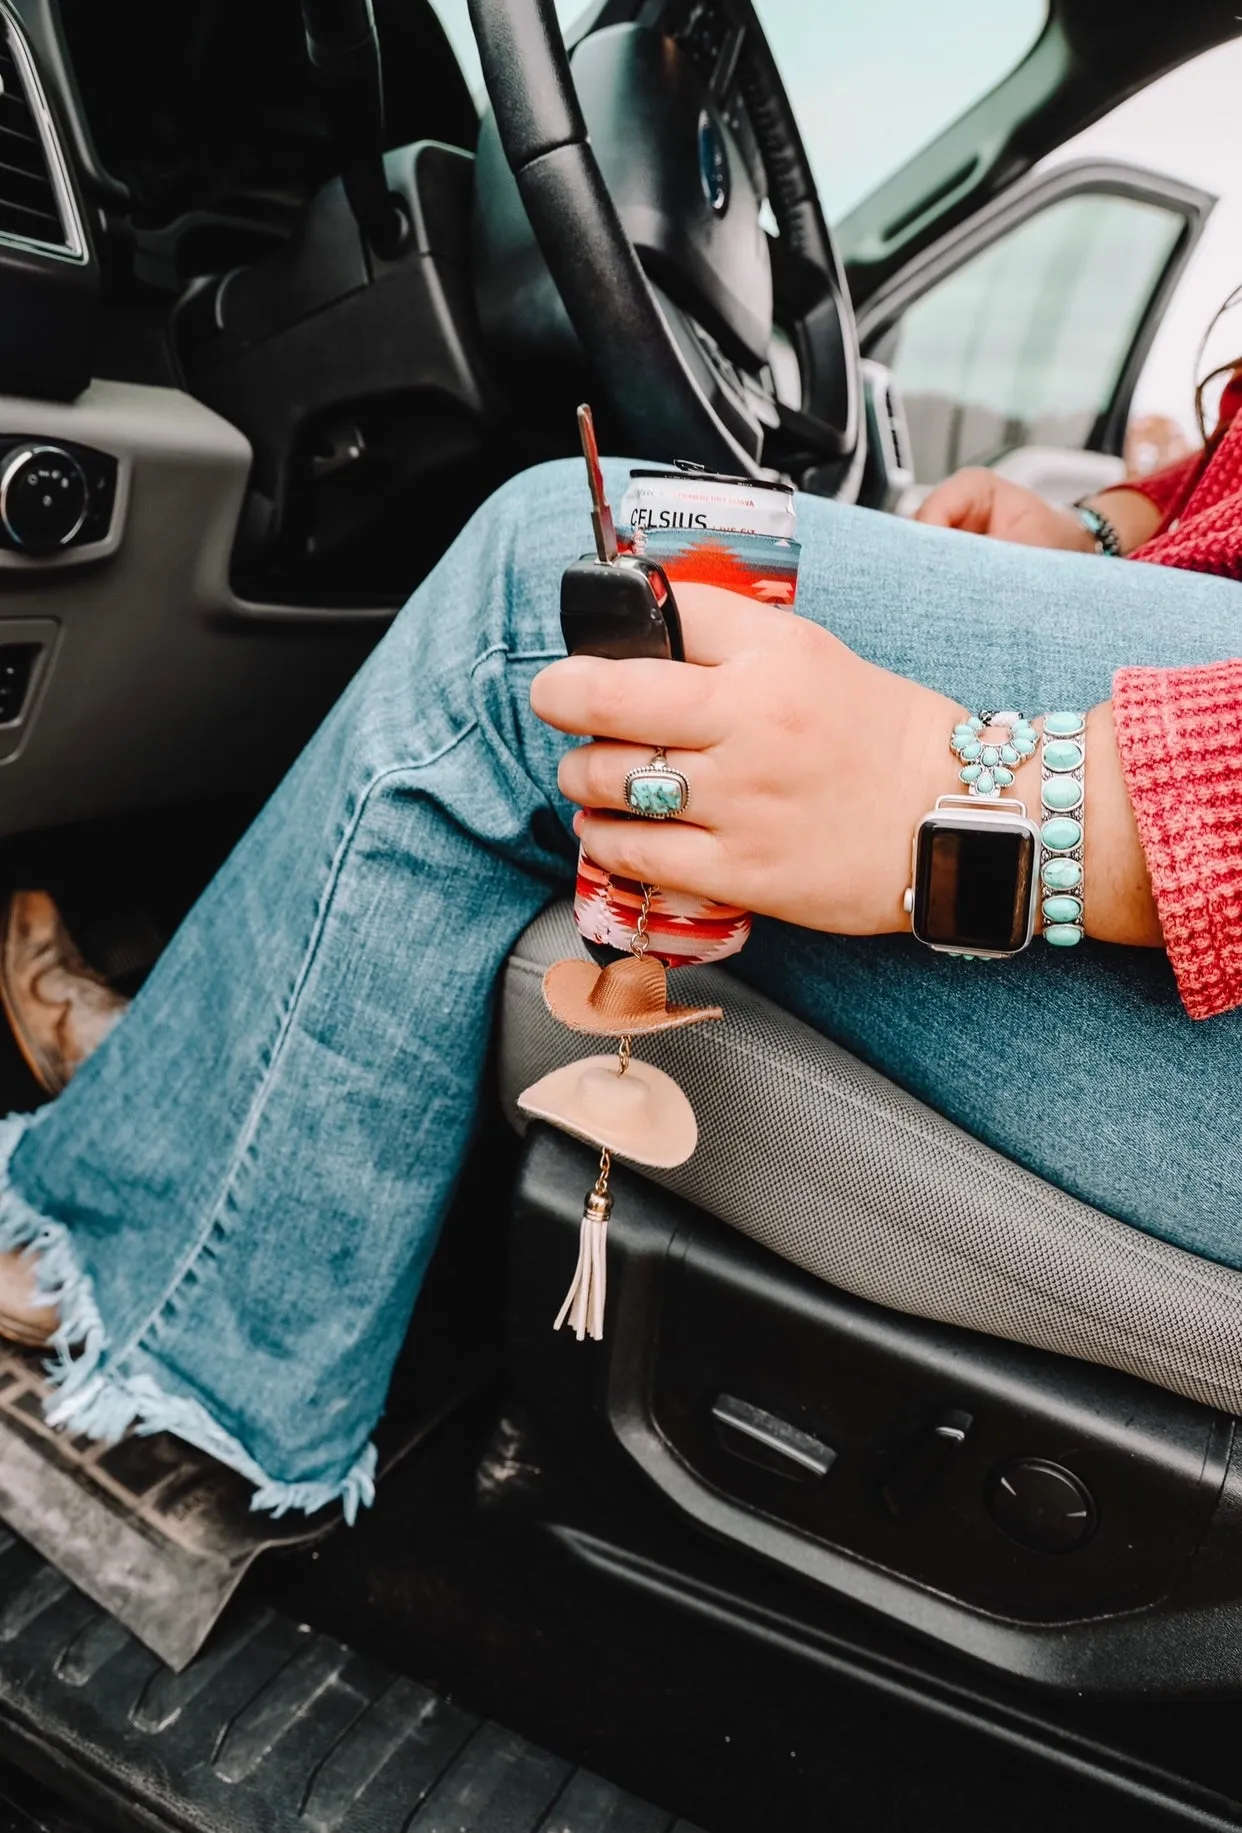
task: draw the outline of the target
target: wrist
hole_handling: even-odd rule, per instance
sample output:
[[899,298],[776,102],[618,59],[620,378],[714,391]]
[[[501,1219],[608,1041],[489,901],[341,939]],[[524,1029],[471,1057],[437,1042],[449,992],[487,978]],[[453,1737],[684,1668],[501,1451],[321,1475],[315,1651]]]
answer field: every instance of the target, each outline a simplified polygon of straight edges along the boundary
[[1163,946],[1163,938],[1142,848],[1121,765],[1110,701],[1095,706],[1087,715],[1084,845],[1084,916],[1086,933],[1095,939],[1128,946]]
[[957,773],[961,767],[949,747],[949,737],[955,725],[970,714],[961,704],[929,690],[918,689],[919,703],[903,715],[902,766],[893,778],[897,791],[890,803],[888,820],[884,823],[885,843],[877,859],[873,933],[909,932],[910,921],[903,902],[910,879],[913,840],[916,826],[941,795],[966,793]]

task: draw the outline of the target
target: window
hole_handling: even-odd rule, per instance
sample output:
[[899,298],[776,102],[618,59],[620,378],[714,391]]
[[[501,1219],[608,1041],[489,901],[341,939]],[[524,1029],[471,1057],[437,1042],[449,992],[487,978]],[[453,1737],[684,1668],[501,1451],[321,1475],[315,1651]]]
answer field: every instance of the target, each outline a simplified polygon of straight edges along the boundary
[[1061,198],[1007,233],[919,297],[884,339],[880,351],[898,376],[910,422],[916,481],[933,484],[963,464],[988,464],[1019,445],[1081,448],[1113,394],[1142,317],[1184,224],[1181,215],[1144,201],[1099,192]]

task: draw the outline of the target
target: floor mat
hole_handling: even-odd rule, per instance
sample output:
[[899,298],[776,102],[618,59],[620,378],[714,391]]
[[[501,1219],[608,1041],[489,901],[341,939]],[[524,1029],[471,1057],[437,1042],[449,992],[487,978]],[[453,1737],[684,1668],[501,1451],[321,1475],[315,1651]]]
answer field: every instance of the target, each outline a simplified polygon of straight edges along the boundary
[[9,1758],[47,1781],[113,1829],[142,1827],[149,1833],[700,1833],[688,1823],[465,1707],[271,1611],[238,1602],[200,1657],[174,1675],[29,1550],[0,1532],[0,1743]]
[[[0,1518],[175,1671],[184,1667],[198,1651],[255,1557],[268,1548],[305,1544],[329,1534],[342,1518],[338,1504],[308,1517],[297,1512],[280,1520],[250,1511],[251,1487],[242,1477],[170,1435],[128,1436],[111,1445],[51,1430],[41,1417],[46,1388],[38,1357],[0,1346]],[[381,1475],[434,1427],[470,1387],[485,1377],[483,1369],[441,1393],[439,1403],[411,1412],[393,1406],[376,1435]]]

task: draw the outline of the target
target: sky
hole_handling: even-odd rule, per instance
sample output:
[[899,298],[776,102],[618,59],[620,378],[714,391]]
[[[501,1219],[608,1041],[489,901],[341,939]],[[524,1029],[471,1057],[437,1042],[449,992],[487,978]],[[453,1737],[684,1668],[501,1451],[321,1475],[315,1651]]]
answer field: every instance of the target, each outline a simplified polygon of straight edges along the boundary
[[[1045,0],[800,0],[757,0],[757,6],[794,104],[830,220],[839,218],[1019,61],[1043,27]],[[1216,308],[1242,274],[1242,38],[1203,55],[1158,81],[1046,160],[1046,167],[1084,156],[1116,158],[1183,179],[1214,193],[1220,200],[1163,323],[1136,392],[1135,411],[1167,413],[1191,431],[1197,346]],[[464,0],[434,0],[473,86],[480,78]],[[1242,352],[1242,305],[1216,329],[1201,370]],[[556,0],[561,19],[572,22],[581,9],[581,0]]]

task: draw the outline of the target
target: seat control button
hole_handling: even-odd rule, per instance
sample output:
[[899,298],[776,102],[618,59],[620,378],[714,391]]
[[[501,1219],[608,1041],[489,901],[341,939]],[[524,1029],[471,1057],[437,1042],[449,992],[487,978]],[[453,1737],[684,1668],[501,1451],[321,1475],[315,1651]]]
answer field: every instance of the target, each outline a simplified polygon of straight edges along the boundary
[[1033,1552],[1067,1553],[1082,1545],[1093,1532],[1097,1518],[1095,1504],[1085,1485],[1072,1472],[1042,1459],[1018,1459],[997,1468],[988,1479],[986,1502],[993,1520],[1015,1542]]
[[835,1450],[786,1421],[750,1403],[722,1393],[712,1407],[712,1416],[721,1446],[733,1455],[783,1477],[802,1482],[814,1482],[826,1475],[836,1458]]
[[909,1512],[924,1500],[945,1475],[956,1454],[964,1443],[973,1423],[970,1413],[955,1409],[947,1409],[938,1414],[918,1433],[899,1449],[891,1461],[881,1481],[881,1497],[892,1515],[899,1517]]

